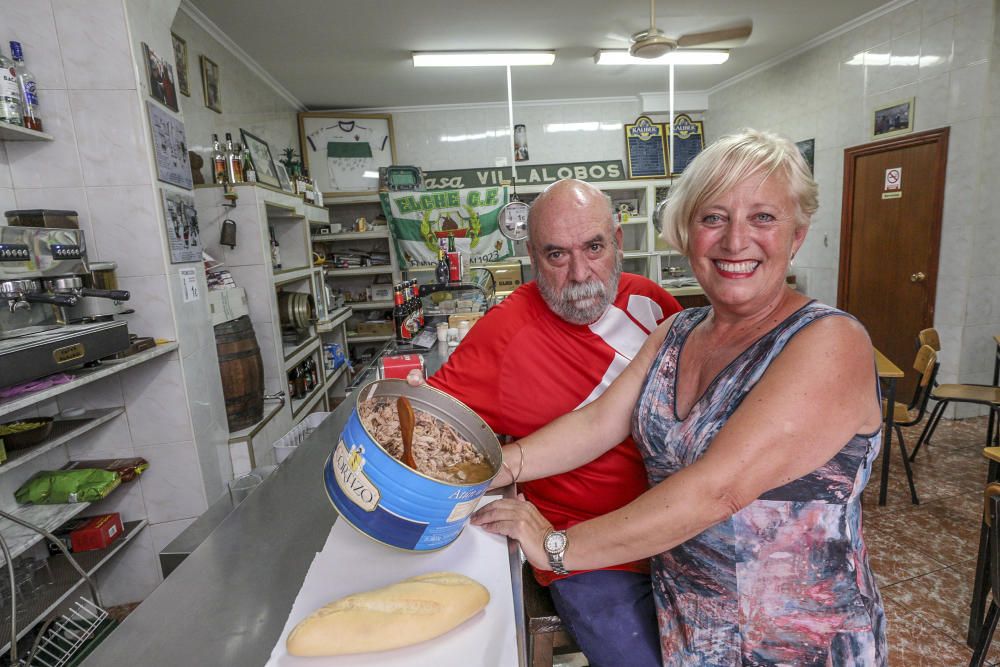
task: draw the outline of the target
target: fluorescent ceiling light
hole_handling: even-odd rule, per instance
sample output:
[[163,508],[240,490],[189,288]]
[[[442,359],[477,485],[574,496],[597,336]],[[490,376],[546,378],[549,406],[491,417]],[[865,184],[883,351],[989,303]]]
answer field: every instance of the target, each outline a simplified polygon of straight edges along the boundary
[[413,67],[464,67],[487,66],[547,66],[553,64],[555,57],[554,51],[470,51],[462,52],[412,52]]
[[627,50],[602,50],[595,54],[595,62],[599,65],[665,65],[669,64],[682,65],[713,65],[725,63],[729,58],[729,52],[725,50],[692,50],[684,49],[673,51],[658,58],[652,59],[637,58],[630,55]]

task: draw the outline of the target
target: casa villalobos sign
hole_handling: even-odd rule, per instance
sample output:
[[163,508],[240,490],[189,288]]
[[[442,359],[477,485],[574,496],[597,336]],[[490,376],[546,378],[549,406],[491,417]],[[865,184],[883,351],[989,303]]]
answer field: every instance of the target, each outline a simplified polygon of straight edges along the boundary
[[[543,185],[552,183],[565,178],[573,178],[590,182],[618,181],[626,178],[622,160],[608,160],[606,161],[566,163],[526,166],[518,166],[516,185]],[[424,186],[426,190],[459,189],[498,185],[511,180],[513,170],[509,167],[497,168],[429,171],[424,173]]]

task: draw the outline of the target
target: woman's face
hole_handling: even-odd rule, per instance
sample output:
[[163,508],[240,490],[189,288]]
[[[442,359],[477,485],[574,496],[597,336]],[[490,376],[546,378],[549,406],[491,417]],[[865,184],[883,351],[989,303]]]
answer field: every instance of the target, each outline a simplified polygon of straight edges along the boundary
[[784,175],[775,172],[768,177],[762,174],[751,175],[723,194],[696,210],[689,229],[689,252],[692,269],[715,308],[726,307],[753,313],[781,295],[791,255],[797,252],[805,238],[807,228],[796,224],[796,204]]

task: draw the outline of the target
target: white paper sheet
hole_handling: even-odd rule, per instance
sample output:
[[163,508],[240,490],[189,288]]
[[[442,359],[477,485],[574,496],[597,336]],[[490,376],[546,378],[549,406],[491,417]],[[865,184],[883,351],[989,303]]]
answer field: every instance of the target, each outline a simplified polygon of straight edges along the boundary
[[[513,601],[506,539],[469,525],[452,545],[438,552],[423,554],[399,551],[378,543],[361,534],[344,521],[336,521],[322,551],[318,553],[308,571],[285,626],[266,667],[413,667],[419,665],[438,667],[517,667],[517,656]],[[438,571],[454,571],[475,579],[489,590],[491,598],[485,610],[441,637],[408,647],[383,652],[333,657],[301,658],[288,655],[285,646],[287,636],[300,621],[317,609],[343,596],[388,585],[412,576]],[[494,500],[500,496],[487,496],[482,503]]]

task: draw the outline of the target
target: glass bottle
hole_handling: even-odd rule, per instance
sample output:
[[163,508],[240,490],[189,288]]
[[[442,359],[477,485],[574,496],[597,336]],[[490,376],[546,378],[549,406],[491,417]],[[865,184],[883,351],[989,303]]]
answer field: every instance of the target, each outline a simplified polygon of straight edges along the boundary
[[11,41],[10,45],[15,67],[17,80],[21,97],[23,124],[26,128],[42,132],[42,123],[35,77],[25,65],[22,46],[18,41]]
[[245,181],[251,183],[257,182],[256,171],[254,167],[248,146],[243,146],[242,165],[242,171]]
[[402,286],[397,284],[394,289],[394,306],[393,313],[394,327],[397,340],[404,341],[408,341],[413,337],[408,326],[408,316]]
[[242,171],[240,167],[240,158],[236,148],[233,143],[231,133],[225,133],[225,158],[226,174],[227,178],[230,183],[238,183],[242,182]]
[[4,55],[0,48],[0,122],[5,122],[12,125],[22,126],[24,125],[20,90],[13,61]]
[[213,142],[212,161],[213,165],[213,181],[217,184],[222,184],[227,182],[227,178],[226,159],[217,134],[212,134]]
[[273,269],[279,269],[282,267],[280,253],[280,245],[275,236],[273,227],[269,226],[270,248],[270,254]]

